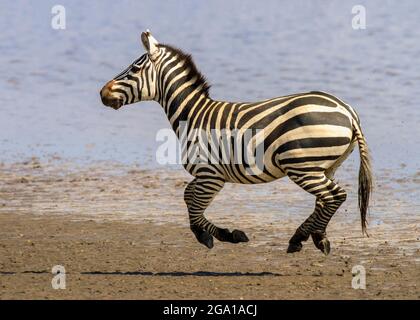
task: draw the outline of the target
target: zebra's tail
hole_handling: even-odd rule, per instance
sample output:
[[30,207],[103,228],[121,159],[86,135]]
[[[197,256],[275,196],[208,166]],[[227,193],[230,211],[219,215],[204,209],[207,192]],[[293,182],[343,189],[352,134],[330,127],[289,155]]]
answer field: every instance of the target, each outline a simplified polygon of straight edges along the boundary
[[360,211],[361,217],[362,232],[369,237],[369,236],[366,230],[367,224],[366,217],[368,209],[369,201],[372,190],[373,185],[372,168],[371,170],[370,156],[367,144],[365,138],[357,121],[353,120],[353,130],[359,146],[360,162],[359,176],[358,197],[358,203]]

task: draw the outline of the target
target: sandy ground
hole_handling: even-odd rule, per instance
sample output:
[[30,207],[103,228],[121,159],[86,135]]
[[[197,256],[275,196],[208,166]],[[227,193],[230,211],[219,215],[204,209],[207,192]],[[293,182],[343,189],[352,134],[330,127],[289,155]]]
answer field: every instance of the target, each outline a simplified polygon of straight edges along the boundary
[[[288,182],[272,185],[270,195],[265,187],[236,192],[236,187],[229,187],[207,215],[221,226],[245,230],[251,241],[245,244],[228,244],[215,241],[215,247],[210,250],[197,243],[189,229],[187,217],[182,199],[183,186],[189,180],[188,175],[178,171],[152,171],[105,164],[79,168],[62,163],[55,165],[34,160],[0,167],[0,299],[387,299],[420,299],[419,236],[418,215],[414,214],[404,218],[384,214],[380,223],[370,223],[370,238],[362,237],[358,215],[339,215],[333,219],[328,230],[333,252],[326,258],[308,241],[300,253],[286,254],[288,239],[310,210],[294,215],[283,213],[281,222],[268,214],[274,209],[263,201],[278,193],[283,193],[283,211],[288,211],[302,194]],[[54,290],[50,284],[53,277],[51,270],[54,265],[63,265],[66,271],[66,290]],[[362,265],[366,271],[366,290],[352,288],[352,267]],[[356,202],[354,197],[350,197],[348,206],[341,208],[343,212],[352,211]],[[303,197],[302,206],[309,206],[313,199]],[[261,216],[256,215],[255,211],[261,211]],[[252,205],[243,204],[251,201]]]

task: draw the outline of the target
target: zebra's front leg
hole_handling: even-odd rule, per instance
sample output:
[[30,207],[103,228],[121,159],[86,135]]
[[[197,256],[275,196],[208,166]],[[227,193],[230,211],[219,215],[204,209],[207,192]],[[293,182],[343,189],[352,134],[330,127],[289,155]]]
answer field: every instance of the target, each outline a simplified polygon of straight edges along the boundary
[[192,206],[194,198],[194,193],[197,180],[197,178],[196,178],[190,182],[186,187],[184,193],[184,200],[187,206],[189,214],[190,220],[190,227],[192,231],[196,237],[199,242],[203,244],[209,248],[213,248],[213,237],[206,231],[201,228],[197,225],[192,223],[190,210]]
[[216,195],[224,186],[224,181],[218,177],[212,178],[207,176],[206,178],[197,178],[190,182],[185,189],[184,198],[188,208],[191,229],[199,242],[203,244],[209,248],[213,248],[213,236],[220,241],[224,241],[234,243],[245,242],[249,241],[245,233],[239,230],[235,230],[231,232],[227,229],[223,229],[216,226],[207,220],[204,216],[204,212]]

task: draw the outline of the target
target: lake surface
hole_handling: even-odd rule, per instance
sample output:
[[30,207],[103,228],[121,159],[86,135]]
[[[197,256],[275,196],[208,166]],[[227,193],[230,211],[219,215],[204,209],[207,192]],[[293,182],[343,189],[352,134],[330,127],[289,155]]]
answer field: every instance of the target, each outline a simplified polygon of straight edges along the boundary
[[[391,169],[395,175],[410,176],[418,174],[420,169],[420,94],[420,71],[419,67],[420,47],[420,2],[364,1],[295,1],[291,2],[265,1],[256,5],[255,1],[223,1],[200,2],[194,1],[61,1],[66,9],[66,30],[54,30],[51,26],[51,8],[58,3],[54,1],[2,1],[0,5],[0,162],[20,161],[33,156],[42,158],[57,157],[83,162],[109,160],[149,167],[156,166],[155,153],[158,144],[155,139],[158,130],[170,126],[159,104],[149,102],[125,107],[117,111],[102,106],[99,96],[101,86],[144,52],[140,42],[140,33],[148,27],[159,41],[175,45],[192,54],[199,68],[212,84],[211,95],[216,99],[234,101],[253,101],[302,91],[319,90],[333,93],[355,107],[359,114],[372,153],[376,175]],[[361,3],[366,7],[366,30],[352,29],[352,6]],[[358,165],[358,154],[354,153],[349,161]]]

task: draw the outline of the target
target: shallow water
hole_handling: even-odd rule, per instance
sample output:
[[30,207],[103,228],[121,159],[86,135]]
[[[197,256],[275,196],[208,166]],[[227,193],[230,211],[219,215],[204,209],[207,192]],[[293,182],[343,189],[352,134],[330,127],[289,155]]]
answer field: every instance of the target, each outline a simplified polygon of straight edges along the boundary
[[[139,38],[140,32],[149,27],[158,40],[175,45],[193,54],[196,63],[212,84],[211,95],[216,99],[234,101],[251,101],[303,91],[321,90],[333,93],[355,107],[361,118],[374,161],[375,175],[380,183],[392,185],[391,190],[398,190],[398,179],[402,179],[404,186],[398,194],[390,193],[391,203],[408,202],[411,214],[419,212],[420,138],[420,101],[418,93],[420,74],[418,67],[420,26],[418,15],[420,5],[418,1],[391,2],[383,1],[356,2],[365,5],[367,14],[367,27],[364,31],[351,29],[353,1],[296,1],[288,3],[269,1],[255,7],[255,1],[219,1],[198,4],[194,1],[168,1],[164,3],[153,1],[60,1],[66,7],[66,30],[51,29],[51,8],[57,1],[28,2],[24,1],[0,2],[0,35],[0,162],[21,161],[30,157],[70,159],[80,163],[107,160],[148,167],[156,166],[155,153],[158,143],[154,140],[158,129],[169,127],[165,116],[156,103],[145,103],[126,107],[118,111],[103,107],[99,98],[99,91],[103,84],[143,53]],[[355,151],[345,165],[347,178],[355,182],[358,168],[358,156]]]

